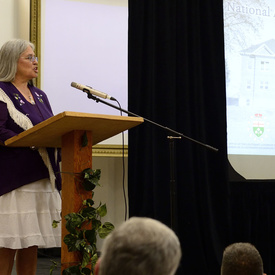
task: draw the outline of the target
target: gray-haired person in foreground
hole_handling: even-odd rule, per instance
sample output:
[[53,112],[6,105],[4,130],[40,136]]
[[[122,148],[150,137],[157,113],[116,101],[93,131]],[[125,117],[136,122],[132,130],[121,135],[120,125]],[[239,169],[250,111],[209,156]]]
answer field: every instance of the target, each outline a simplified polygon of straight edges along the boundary
[[156,220],[149,218],[144,218],[132,217],[111,233],[106,239],[103,244],[101,257],[97,265],[95,275],[142,275],[174,275],[180,263],[181,255],[181,250],[180,243],[177,236],[172,230],[162,223]]
[[249,243],[245,243],[239,242],[241,243],[234,243],[226,247],[224,251],[223,256],[221,268],[221,275],[264,275],[263,267],[263,263],[262,258],[259,252],[254,245]]

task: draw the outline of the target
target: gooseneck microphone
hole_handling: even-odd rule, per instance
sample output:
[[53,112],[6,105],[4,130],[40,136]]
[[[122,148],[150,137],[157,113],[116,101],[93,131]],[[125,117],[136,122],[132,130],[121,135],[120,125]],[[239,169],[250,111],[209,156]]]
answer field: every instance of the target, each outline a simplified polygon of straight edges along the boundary
[[75,88],[83,91],[84,92],[92,94],[92,95],[100,97],[104,99],[107,99],[116,101],[116,99],[112,97],[107,94],[100,91],[94,89],[88,86],[83,85],[75,82],[73,82],[72,81],[71,86]]

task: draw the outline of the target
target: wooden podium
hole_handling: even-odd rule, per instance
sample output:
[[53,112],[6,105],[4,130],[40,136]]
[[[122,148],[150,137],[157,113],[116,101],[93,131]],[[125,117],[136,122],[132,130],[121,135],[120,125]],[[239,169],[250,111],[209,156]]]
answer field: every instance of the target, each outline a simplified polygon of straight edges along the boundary
[[[87,196],[85,191],[76,186],[74,174],[82,171],[87,168],[92,168],[92,146],[104,140],[136,126],[143,122],[143,118],[139,117],[131,117],[91,114],[75,112],[68,112],[66,111],[50,118],[21,133],[17,136],[8,139],[5,143],[6,146],[15,147],[28,147],[32,146],[41,147],[56,147],[61,148],[62,162],[62,221],[61,262],[62,270],[74,263],[79,261],[77,253],[68,252],[67,247],[63,242],[64,236],[68,233],[65,226],[64,216],[69,213],[76,212],[80,209],[82,202]],[[87,146],[82,147],[82,137],[86,131],[88,142]]]

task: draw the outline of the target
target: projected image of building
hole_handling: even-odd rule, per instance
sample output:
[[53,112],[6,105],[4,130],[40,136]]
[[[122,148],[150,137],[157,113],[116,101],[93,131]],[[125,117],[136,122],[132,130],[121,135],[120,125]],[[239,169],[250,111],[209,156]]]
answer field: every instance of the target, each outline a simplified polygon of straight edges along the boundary
[[264,42],[250,47],[240,52],[242,59],[242,67],[241,74],[239,105],[242,106],[249,106],[253,105],[259,107],[263,107],[267,108],[273,106],[275,101],[275,78],[274,80],[275,72],[275,39],[271,39]]

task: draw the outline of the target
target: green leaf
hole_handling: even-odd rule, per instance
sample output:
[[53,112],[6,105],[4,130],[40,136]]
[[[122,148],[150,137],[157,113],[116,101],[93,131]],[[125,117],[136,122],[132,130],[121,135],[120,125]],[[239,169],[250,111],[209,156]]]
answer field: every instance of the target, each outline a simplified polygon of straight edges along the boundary
[[83,183],[84,188],[86,191],[90,191],[95,190],[93,189],[97,186],[92,182],[89,180],[91,179],[86,179],[88,180],[84,180]]
[[79,239],[75,242],[75,246],[77,250],[82,251],[83,251],[83,250],[87,243],[85,239]]
[[93,274],[91,270],[90,269],[85,267],[86,268],[82,268],[81,270],[81,274],[85,275],[89,275]]
[[92,225],[93,229],[98,230],[98,229],[101,225],[102,224],[101,221],[95,218],[93,219],[92,220]]
[[52,260],[51,259],[52,264],[50,268],[50,275],[52,275],[53,271],[57,268],[58,264],[56,261]]
[[86,168],[81,172],[83,177],[83,185],[85,190],[88,191],[92,191],[95,187],[99,185],[98,181],[99,181],[101,173],[101,170],[99,169],[94,170],[90,168]]
[[84,217],[91,219],[94,217],[95,217],[96,213],[96,209],[93,207],[85,207],[87,208],[83,208],[81,212],[81,215]]
[[59,221],[53,220],[52,225],[53,228],[57,228],[59,223],[61,222]]
[[65,220],[68,222],[69,221],[77,226],[78,226],[79,224],[80,226],[83,221],[83,217],[78,213],[71,213],[65,216]]
[[93,170],[93,177],[99,180],[101,176],[101,169],[97,169]]
[[98,256],[97,253],[94,253],[91,259],[92,269],[93,270],[98,260]]
[[82,268],[86,267],[90,261],[90,254],[86,251],[84,251],[83,256],[82,262],[81,265]]
[[94,205],[94,201],[91,199],[87,199],[87,205],[89,206],[93,206]]
[[79,270],[79,265],[77,266],[72,266],[64,270],[63,269],[62,275],[81,275],[80,268]]
[[93,251],[93,247],[90,245],[86,245],[84,248],[84,250],[88,253],[92,253]]
[[86,147],[88,144],[88,140],[86,130],[82,137],[82,147]]
[[68,251],[72,252],[73,251],[77,251],[77,249],[75,245],[75,244],[78,239],[78,238],[70,234],[68,234],[64,237],[63,241],[67,246],[68,247]]
[[98,230],[99,237],[103,239],[104,238],[112,231],[113,231],[114,227],[114,225],[113,224],[109,222],[105,222]]
[[92,244],[96,243],[96,231],[94,228],[90,230],[87,230],[85,233],[85,237],[90,244]]
[[94,170],[90,168],[87,168],[82,171],[83,179],[88,179],[92,181],[97,185],[99,180],[100,180],[101,172],[101,170],[100,169],[96,169]]
[[76,228],[80,228],[81,226],[85,220],[86,219],[79,214],[77,213],[71,213],[65,216],[66,224],[66,228],[69,232],[73,234],[77,234]]
[[94,205],[94,201],[91,199],[86,199],[88,200],[83,200],[83,205],[86,206],[90,207]]
[[106,204],[101,205],[99,208],[98,206],[97,212],[100,217],[104,217],[107,213],[107,209]]
[[84,176],[82,177],[86,178],[85,177],[89,178],[90,174],[93,173],[93,169],[89,168],[87,168],[83,170],[82,173]]

